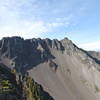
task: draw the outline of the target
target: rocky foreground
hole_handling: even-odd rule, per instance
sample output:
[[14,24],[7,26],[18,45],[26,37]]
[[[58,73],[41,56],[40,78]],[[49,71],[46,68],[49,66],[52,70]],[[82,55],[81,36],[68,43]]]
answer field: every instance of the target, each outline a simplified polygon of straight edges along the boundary
[[36,82],[27,74],[27,75],[22,77],[20,74],[16,73],[16,71],[15,70],[11,70],[7,68],[6,67],[5,65],[1,64],[0,65],[0,100],[54,100],[48,93],[43,90],[43,87]]
[[52,40],[48,39],[39,39],[41,38],[35,39],[36,38],[24,40],[23,38],[17,37],[8,37],[1,40],[0,41],[0,93],[0,99],[3,100],[99,100],[100,96],[100,59],[99,54],[95,54],[91,52],[88,52],[79,48],[74,44],[67,38],[66,38],[60,41],[56,39]]

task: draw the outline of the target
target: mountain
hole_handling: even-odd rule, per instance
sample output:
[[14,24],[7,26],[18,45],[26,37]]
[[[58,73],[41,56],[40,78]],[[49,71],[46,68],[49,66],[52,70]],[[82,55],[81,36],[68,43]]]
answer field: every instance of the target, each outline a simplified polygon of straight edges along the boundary
[[100,60],[100,52],[92,51],[88,51],[89,54],[95,58],[99,60]]
[[[2,64],[12,71],[13,69],[17,73],[17,77],[18,76],[24,77],[26,84],[27,82],[27,78],[25,77],[29,77],[29,79],[34,80],[36,83],[41,85],[46,92],[44,94],[46,93],[48,94],[46,99],[35,99],[38,100],[87,100],[99,100],[100,96],[100,60],[99,58],[92,55],[93,53],[88,52],[77,47],[72,41],[67,38],[65,38],[62,40],[53,39],[53,40],[46,38],[48,39],[43,39],[37,38],[39,39],[32,38],[34,39],[28,39],[24,40],[23,38],[19,37],[6,37],[1,40],[0,41],[0,63]],[[28,92],[31,93],[31,97],[29,94],[27,99],[31,100],[35,100],[31,98],[34,94],[33,95],[29,90]],[[24,80],[20,80],[22,81],[20,82],[24,84]],[[34,81],[30,83],[34,84]],[[28,85],[29,83],[31,81],[28,81]],[[41,94],[42,97],[44,95],[42,94]]]

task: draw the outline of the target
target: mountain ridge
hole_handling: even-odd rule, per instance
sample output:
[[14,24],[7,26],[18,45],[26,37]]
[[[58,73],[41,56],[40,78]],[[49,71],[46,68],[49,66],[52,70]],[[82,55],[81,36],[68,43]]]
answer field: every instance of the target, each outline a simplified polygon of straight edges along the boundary
[[[15,59],[14,60],[18,58],[15,56],[19,56],[18,63],[20,60],[20,59],[24,59],[25,61],[24,56],[29,56],[30,52],[33,53],[37,54],[38,56],[40,53],[41,57],[43,57],[47,60],[49,58],[53,58],[53,57],[50,53],[49,48],[54,48],[58,50],[61,50],[62,52],[64,51],[64,47],[61,42],[56,39],[51,40],[49,39],[43,39],[43,40],[39,38],[38,39],[32,38],[34,39],[28,39],[24,40],[23,38],[19,37],[6,37],[8,38],[3,38],[0,42],[0,50],[1,56],[6,56],[11,59]],[[64,41],[64,40],[68,41],[69,44],[70,42],[69,47],[71,43],[72,46],[73,45],[71,41],[66,38],[63,40],[60,41]],[[49,57],[46,57],[46,55],[47,53]],[[38,57],[39,60],[42,60],[40,59],[42,58]],[[27,52],[29,53],[25,53],[24,50]],[[35,59],[33,58],[28,58],[31,59]],[[20,65],[16,65],[16,66],[20,66]],[[21,55],[23,56],[20,57],[20,55]],[[35,63],[33,66],[36,65]],[[27,62],[30,63],[32,62]],[[21,65],[22,66],[23,66],[23,64]]]
[[0,41],[0,62],[2,63],[12,70],[13,69],[14,69],[23,76],[27,73],[37,82],[43,86],[44,90],[48,92],[54,99],[55,100],[99,100],[100,94],[99,90],[100,90],[100,83],[99,79],[100,73],[100,60],[89,53],[89,52],[82,49],[76,46],[72,41],[67,38],[65,38],[61,40],[54,39],[52,40],[47,38],[45,39],[38,38],[37,40],[36,38],[30,39],[24,39],[20,37],[8,37],[1,40]]

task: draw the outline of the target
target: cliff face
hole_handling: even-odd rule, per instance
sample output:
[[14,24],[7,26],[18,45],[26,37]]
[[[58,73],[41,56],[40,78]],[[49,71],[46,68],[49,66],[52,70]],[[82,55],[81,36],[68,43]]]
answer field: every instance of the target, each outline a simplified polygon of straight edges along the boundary
[[43,40],[39,38],[40,39],[35,39],[35,38],[27,40],[22,39],[24,38],[16,37],[8,38],[10,37],[6,38],[3,38],[0,42],[0,55],[1,61],[10,66],[10,68],[16,68],[16,70],[20,72],[24,72],[23,68],[24,68],[26,72],[29,68],[30,70],[32,65],[32,67],[37,65],[43,62],[48,61],[48,59],[53,59],[55,58],[52,54],[50,50],[51,48],[53,49],[57,49],[55,50],[60,51],[62,52],[66,50],[64,49],[68,49],[66,51],[68,54],[69,55],[75,52],[73,51],[76,49],[74,44],[69,40],[67,38],[63,39],[65,40],[59,41],[55,39],[54,40],[46,39]]
[[40,85],[32,79],[29,75],[23,76],[21,76],[21,75],[17,73],[13,70],[8,69],[5,65],[1,64],[0,65],[0,100],[54,100],[48,93],[44,91],[41,85]]
[[[38,64],[48,60],[48,59],[53,58],[53,57],[49,51],[49,49],[46,42],[44,41],[46,40],[36,39],[25,40],[19,37],[14,37],[12,38],[3,38],[0,42],[0,52],[1,58],[4,63],[8,63],[6,64],[10,66],[10,68],[11,68],[15,67],[18,72],[24,72],[29,69],[31,69],[31,65],[32,67],[37,65],[38,65]],[[51,43],[51,40],[50,41]]]
[[54,99],[55,100],[99,100],[100,96],[100,71],[99,73],[100,67],[100,61],[98,58],[94,58],[90,53],[79,48],[74,44],[67,38],[60,40],[60,41],[56,39],[52,40],[48,39],[39,39],[41,38],[35,39],[36,38],[25,40],[23,38],[17,37],[8,38],[10,37],[6,38],[3,38],[0,42],[0,62],[7,66],[7,68],[16,70],[16,72],[21,74],[22,76],[26,75],[27,72],[31,78],[32,77],[36,82],[37,82],[43,86],[44,90],[46,90]]

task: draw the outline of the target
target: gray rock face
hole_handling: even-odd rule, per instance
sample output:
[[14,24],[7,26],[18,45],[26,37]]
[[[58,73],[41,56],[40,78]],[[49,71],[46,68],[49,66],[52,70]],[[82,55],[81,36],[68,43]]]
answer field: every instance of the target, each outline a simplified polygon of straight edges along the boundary
[[35,66],[40,63],[49,60],[47,59],[52,59],[55,57],[51,54],[50,49],[50,48],[58,50],[63,52],[65,50],[70,54],[71,52],[72,54],[74,50],[74,46],[73,44],[70,40],[66,39],[65,39],[61,41],[59,41],[55,39],[54,40],[46,39],[43,40],[39,38],[37,39],[33,38],[33,39],[24,40],[23,38],[17,37],[8,38],[10,37],[6,38],[3,38],[0,42],[0,51],[1,59],[3,59],[7,58],[11,60],[12,60],[12,64],[11,65],[16,68],[16,70],[20,72],[24,72],[23,67],[26,70],[30,69],[29,66],[31,67]]
[[99,100],[100,96],[100,91],[99,93],[100,87],[100,59],[91,55],[90,53],[79,48],[74,44],[73,45],[72,41],[67,38],[60,40],[60,41],[56,39],[52,40],[48,39],[39,39],[41,38],[35,39],[36,38],[24,40],[23,38],[18,37],[14,37],[8,38],[10,37],[6,38],[3,38],[0,42],[0,62],[1,62],[7,66],[12,69],[14,68],[16,69],[18,73],[24,74],[28,72],[31,77],[35,79],[38,83],[42,85],[47,92],[55,99],[53,100]]

